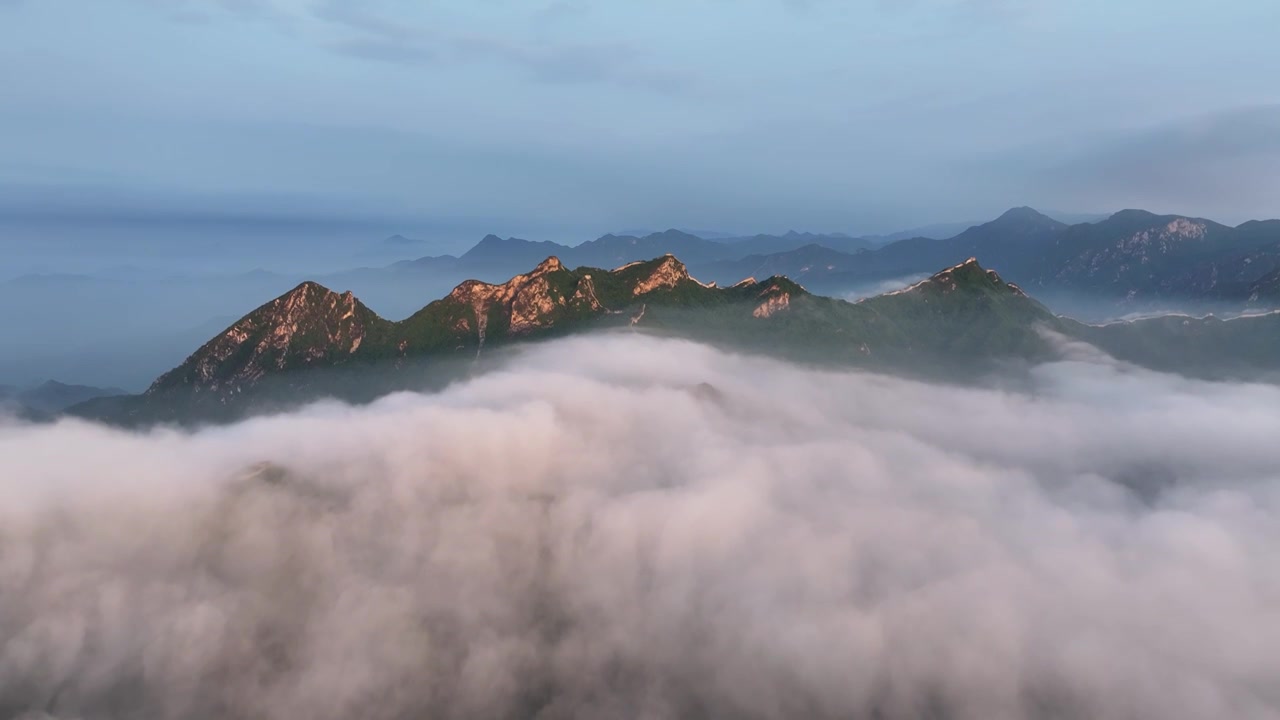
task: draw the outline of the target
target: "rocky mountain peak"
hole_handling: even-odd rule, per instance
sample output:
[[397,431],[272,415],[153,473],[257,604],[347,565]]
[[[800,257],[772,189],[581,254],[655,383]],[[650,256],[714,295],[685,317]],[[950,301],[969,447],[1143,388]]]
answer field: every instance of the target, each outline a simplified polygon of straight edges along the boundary
[[1026,295],[1023,291],[1015,285],[1005,282],[994,269],[984,269],[974,257],[970,257],[960,264],[940,271],[929,278],[928,282],[940,287],[946,287],[952,290],[962,287],[967,287],[1008,290],[1019,295]]
[[286,369],[331,360],[335,354],[353,355],[360,347],[371,324],[382,321],[348,291],[340,294],[312,281],[306,281],[250,313],[200,348],[181,365],[157,379],[148,392],[179,385],[215,389],[224,385],[235,387],[255,381],[270,371]]
[[1160,216],[1148,211],[1139,209],[1126,209],[1115,212],[1107,220],[1119,223],[1138,223],[1155,222],[1159,220]]
[[1008,209],[995,220],[1000,221],[1040,222],[1057,223],[1053,219],[1028,206],[1022,206]]
[[491,311],[497,305],[510,316],[509,332],[522,333],[550,323],[549,315],[555,310],[566,305],[566,298],[560,293],[553,292],[553,284],[549,278],[555,274],[567,272],[558,257],[550,256],[539,264],[529,273],[518,275],[501,284],[492,284],[474,280],[469,280],[457,286],[447,298],[471,307],[480,339],[485,336]]
[[[218,408],[217,412],[244,406],[258,393],[323,391],[328,387],[343,387],[363,366],[383,370],[426,367],[417,363],[452,357],[466,361],[492,345],[554,335],[653,322],[665,332],[686,332],[744,343],[744,347],[785,347],[788,338],[827,343],[859,358],[885,358],[888,363],[932,349],[956,350],[958,339],[973,344],[978,355],[989,356],[991,342],[1003,349],[1036,341],[1030,323],[1053,319],[1049,312],[972,258],[938,273],[912,288],[851,303],[811,296],[803,287],[781,274],[716,290],[695,281],[678,258],[668,255],[607,271],[586,266],[570,272],[552,255],[528,272],[496,285],[471,279],[403,321],[390,322],[376,316],[349,293],[338,294],[314,282],[303,283],[252,312],[205,344],[184,363],[157,380],[138,406],[117,405],[122,408]],[[444,373],[458,369],[453,362],[439,366]],[[313,370],[342,367],[340,372],[323,373]],[[352,391],[359,396],[366,391],[357,385]],[[1002,312],[988,312],[996,304]]]
[[752,312],[754,318],[766,318],[786,310],[790,307],[791,297],[790,289],[792,285],[784,279],[774,277],[761,284],[765,286],[757,295],[761,301]]
[[537,265],[529,275],[536,276],[564,269],[562,264],[559,258],[555,256],[549,256],[547,259]]
[[1003,292],[1025,297],[1025,292],[1015,284],[1005,282],[995,270],[984,269],[975,258],[971,257],[963,262],[938,272],[926,279],[907,288],[884,294],[888,296],[910,293],[947,294],[958,291],[970,291]]
[[293,289],[261,307],[241,321],[253,320],[261,324],[276,326],[292,325],[311,319],[332,319],[338,321],[344,320],[354,316],[358,302],[350,291],[339,294],[313,281],[305,281]]
[[1063,230],[1068,226],[1030,207],[1023,206],[1009,209],[997,218],[989,222],[971,229],[966,233],[971,233],[975,230],[982,230],[986,232],[998,232],[1004,234],[1025,235],[1038,234]]
[[656,260],[641,264],[646,270],[634,285],[633,290],[633,295],[638,296],[663,288],[672,288],[691,279],[686,266],[671,254],[667,254]]

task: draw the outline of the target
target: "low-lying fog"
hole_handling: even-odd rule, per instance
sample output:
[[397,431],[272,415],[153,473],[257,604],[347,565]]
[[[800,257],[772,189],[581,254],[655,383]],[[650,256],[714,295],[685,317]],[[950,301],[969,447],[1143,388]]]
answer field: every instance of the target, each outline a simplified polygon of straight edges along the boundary
[[126,433],[77,422],[0,426],[0,715],[50,718],[750,717],[1153,718],[1280,717],[1280,442],[1280,388],[1195,382],[1120,366],[1092,353],[1033,369],[1023,390],[958,388],[857,373],[827,373],[721,353],[697,344],[613,335],[538,345],[511,367],[431,396],[401,394],[360,409],[324,403],[301,412],[195,432]]
[[918,273],[884,280],[872,281],[851,286],[842,290],[838,295],[841,299],[852,302],[908,287],[929,277],[931,273]]
[[[369,305],[397,320],[449,291],[460,279],[430,276],[402,277],[361,268],[381,268],[398,261],[463,250],[470,246],[442,239],[439,232],[401,230],[419,241],[389,242],[390,228],[350,222],[322,221],[273,222],[179,216],[167,222],[141,219],[24,223],[0,211],[0,305],[17,309],[8,314],[0,359],[0,385],[33,386],[50,379],[68,383],[118,387],[137,392],[240,317],[306,279],[321,280],[338,290],[355,289]],[[483,232],[468,230],[468,237],[481,237]]]

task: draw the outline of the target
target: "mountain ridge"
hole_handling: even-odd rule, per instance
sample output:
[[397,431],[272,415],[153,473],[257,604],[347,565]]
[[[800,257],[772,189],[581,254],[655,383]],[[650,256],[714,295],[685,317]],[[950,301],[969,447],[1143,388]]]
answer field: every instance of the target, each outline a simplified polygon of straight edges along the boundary
[[416,354],[471,347],[478,353],[492,338],[520,337],[591,317],[623,314],[629,306],[656,293],[698,290],[709,291],[715,289],[692,278],[683,262],[668,254],[653,260],[626,264],[612,270],[569,271],[556,256],[549,256],[530,271],[496,284],[470,278],[458,284],[451,292],[397,323],[380,317],[348,291],[340,293],[308,280],[245,315],[191,354],[182,364],[160,376],[145,393],[154,396],[181,389],[197,393],[237,394],[270,373],[281,373],[317,366],[335,366],[355,362],[400,359]]
[[1143,210],[1125,209],[1095,222],[1066,225],[1028,207],[1012,208],[992,221],[973,226],[948,239],[907,238],[855,254],[829,255],[822,267],[812,268],[803,254],[791,250],[714,264],[699,270],[720,281],[740,272],[748,262],[791,274],[804,274],[817,290],[836,293],[865,284],[927,272],[974,256],[984,258],[1024,287],[1055,295],[1086,293],[1122,307],[1142,307],[1144,303],[1191,302],[1231,303],[1241,307],[1277,302],[1274,273],[1280,269],[1280,220],[1249,221],[1232,227],[1194,216],[1160,215]]
[[364,307],[350,292],[338,293],[308,281],[246,315],[160,379],[143,395],[93,399],[69,409],[72,414],[123,424],[232,420],[250,413],[330,396],[360,403],[397,390],[435,387],[465,377],[524,343],[590,331],[636,331],[683,338],[807,363],[949,379],[981,377],[1004,362],[1035,363],[1060,357],[1054,335],[1091,343],[1121,360],[1200,377],[1280,378],[1280,312],[1235,320],[1155,318],[1095,326],[1055,315],[1020,287],[970,257],[911,286],[854,302],[816,295],[786,276],[744,280],[725,288],[697,281],[683,262],[670,254],[609,269],[582,267],[570,270],[554,255],[502,284],[469,279],[401,322],[386,321]]
[[[608,234],[575,246],[488,236],[461,257],[440,256],[399,263],[397,267],[476,273],[490,280],[513,275],[552,253],[572,266],[612,267],[633,260],[674,252],[698,275],[725,285],[744,275],[770,272],[803,278],[821,291],[836,294],[898,278],[927,273],[974,256],[1000,268],[1002,273],[1023,286],[1046,295],[1065,298],[1086,293],[1126,312],[1163,303],[1223,303],[1254,307],[1273,302],[1275,281],[1263,279],[1280,267],[1280,220],[1251,220],[1233,227],[1189,215],[1162,215],[1139,209],[1124,209],[1091,222],[1065,223],[1028,206],[1017,206],[986,222],[970,225],[948,237],[909,237],[886,242],[837,234],[788,233],[708,240],[676,229],[639,236]],[[828,250],[819,260],[816,247]]]
[[[175,398],[188,408],[198,405],[233,406],[267,380],[296,387],[320,377],[309,371],[367,368],[378,364],[394,369],[433,359],[456,358],[473,362],[490,347],[596,329],[640,328],[751,349],[772,348],[797,357],[851,349],[871,362],[911,364],[959,333],[975,333],[986,321],[942,326],[954,310],[1015,304],[1023,307],[1005,313],[1054,324],[1053,314],[990,272],[968,265],[943,271],[934,280],[948,282],[955,298],[944,302],[912,297],[862,307],[831,298],[815,296],[793,280],[776,274],[760,281],[749,279],[724,288],[696,280],[683,262],[670,253],[650,260],[628,263],[609,270],[587,267],[569,270],[555,255],[501,284],[469,279],[399,323],[384,320],[348,292],[338,293],[310,280],[251,311],[192,353],[181,365],[159,376],[138,402],[161,405]],[[1035,341],[1028,325],[1014,331],[1024,346]]]

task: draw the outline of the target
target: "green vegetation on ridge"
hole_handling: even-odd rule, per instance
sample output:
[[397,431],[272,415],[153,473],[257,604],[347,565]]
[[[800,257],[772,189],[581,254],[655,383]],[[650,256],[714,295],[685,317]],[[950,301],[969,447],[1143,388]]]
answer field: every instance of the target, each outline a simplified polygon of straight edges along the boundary
[[1046,330],[1095,344],[1120,358],[1160,369],[1193,371],[1202,375],[1255,375],[1275,368],[1280,341],[1280,321],[1270,318],[1248,321],[1149,321],[1093,327],[1059,317],[972,258],[907,288],[854,303],[812,294],[783,276],[721,288],[697,282],[678,259],[668,255],[610,270],[582,266],[571,271],[553,257],[500,285],[469,280],[399,323],[383,320],[348,293],[339,294],[308,282],[254,310],[196,351],[180,366],[160,377],[143,396],[105,399],[80,406],[75,412],[114,421],[139,421],[235,418],[270,395],[285,404],[327,395],[362,401],[404,387],[433,387],[468,373],[475,363],[515,343],[607,328],[632,328],[807,362],[958,379],[977,376],[1002,360],[1041,361],[1056,357]]

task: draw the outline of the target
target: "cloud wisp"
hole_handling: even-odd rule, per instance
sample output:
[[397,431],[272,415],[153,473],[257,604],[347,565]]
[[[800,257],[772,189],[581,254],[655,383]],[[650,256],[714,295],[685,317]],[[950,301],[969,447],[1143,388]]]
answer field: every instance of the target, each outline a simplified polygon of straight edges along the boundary
[[[521,70],[529,80],[551,84],[614,84],[627,89],[672,94],[687,91],[691,78],[687,73],[654,64],[645,49],[624,42],[570,41],[496,34],[485,30],[464,30],[449,24],[448,12],[415,10],[385,3],[357,3],[344,0],[218,0],[212,6],[174,0],[148,0],[168,10],[175,19],[187,21],[196,13],[205,21],[222,16],[269,23],[288,35],[301,37],[339,55],[400,65],[468,63],[497,63]],[[566,3],[551,3],[531,13],[533,25],[544,26],[560,18],[572,17],[582,11]]]
[[75,422],[0,428],[0,714],[39,717],[620,717],[1280,717],[1274,649],[1280,642],[1280,571],[1272,554],[1280,541],[1280,389],[1199,383],[1115,366],[1097,358],[1035,367],[1025,391],[955,388],[858,373],[822,373],[678,342],[623,336],[540,344],[507,369],[429,397],[402,393],[361,409],[332,405],[200,432],[127,433]]

